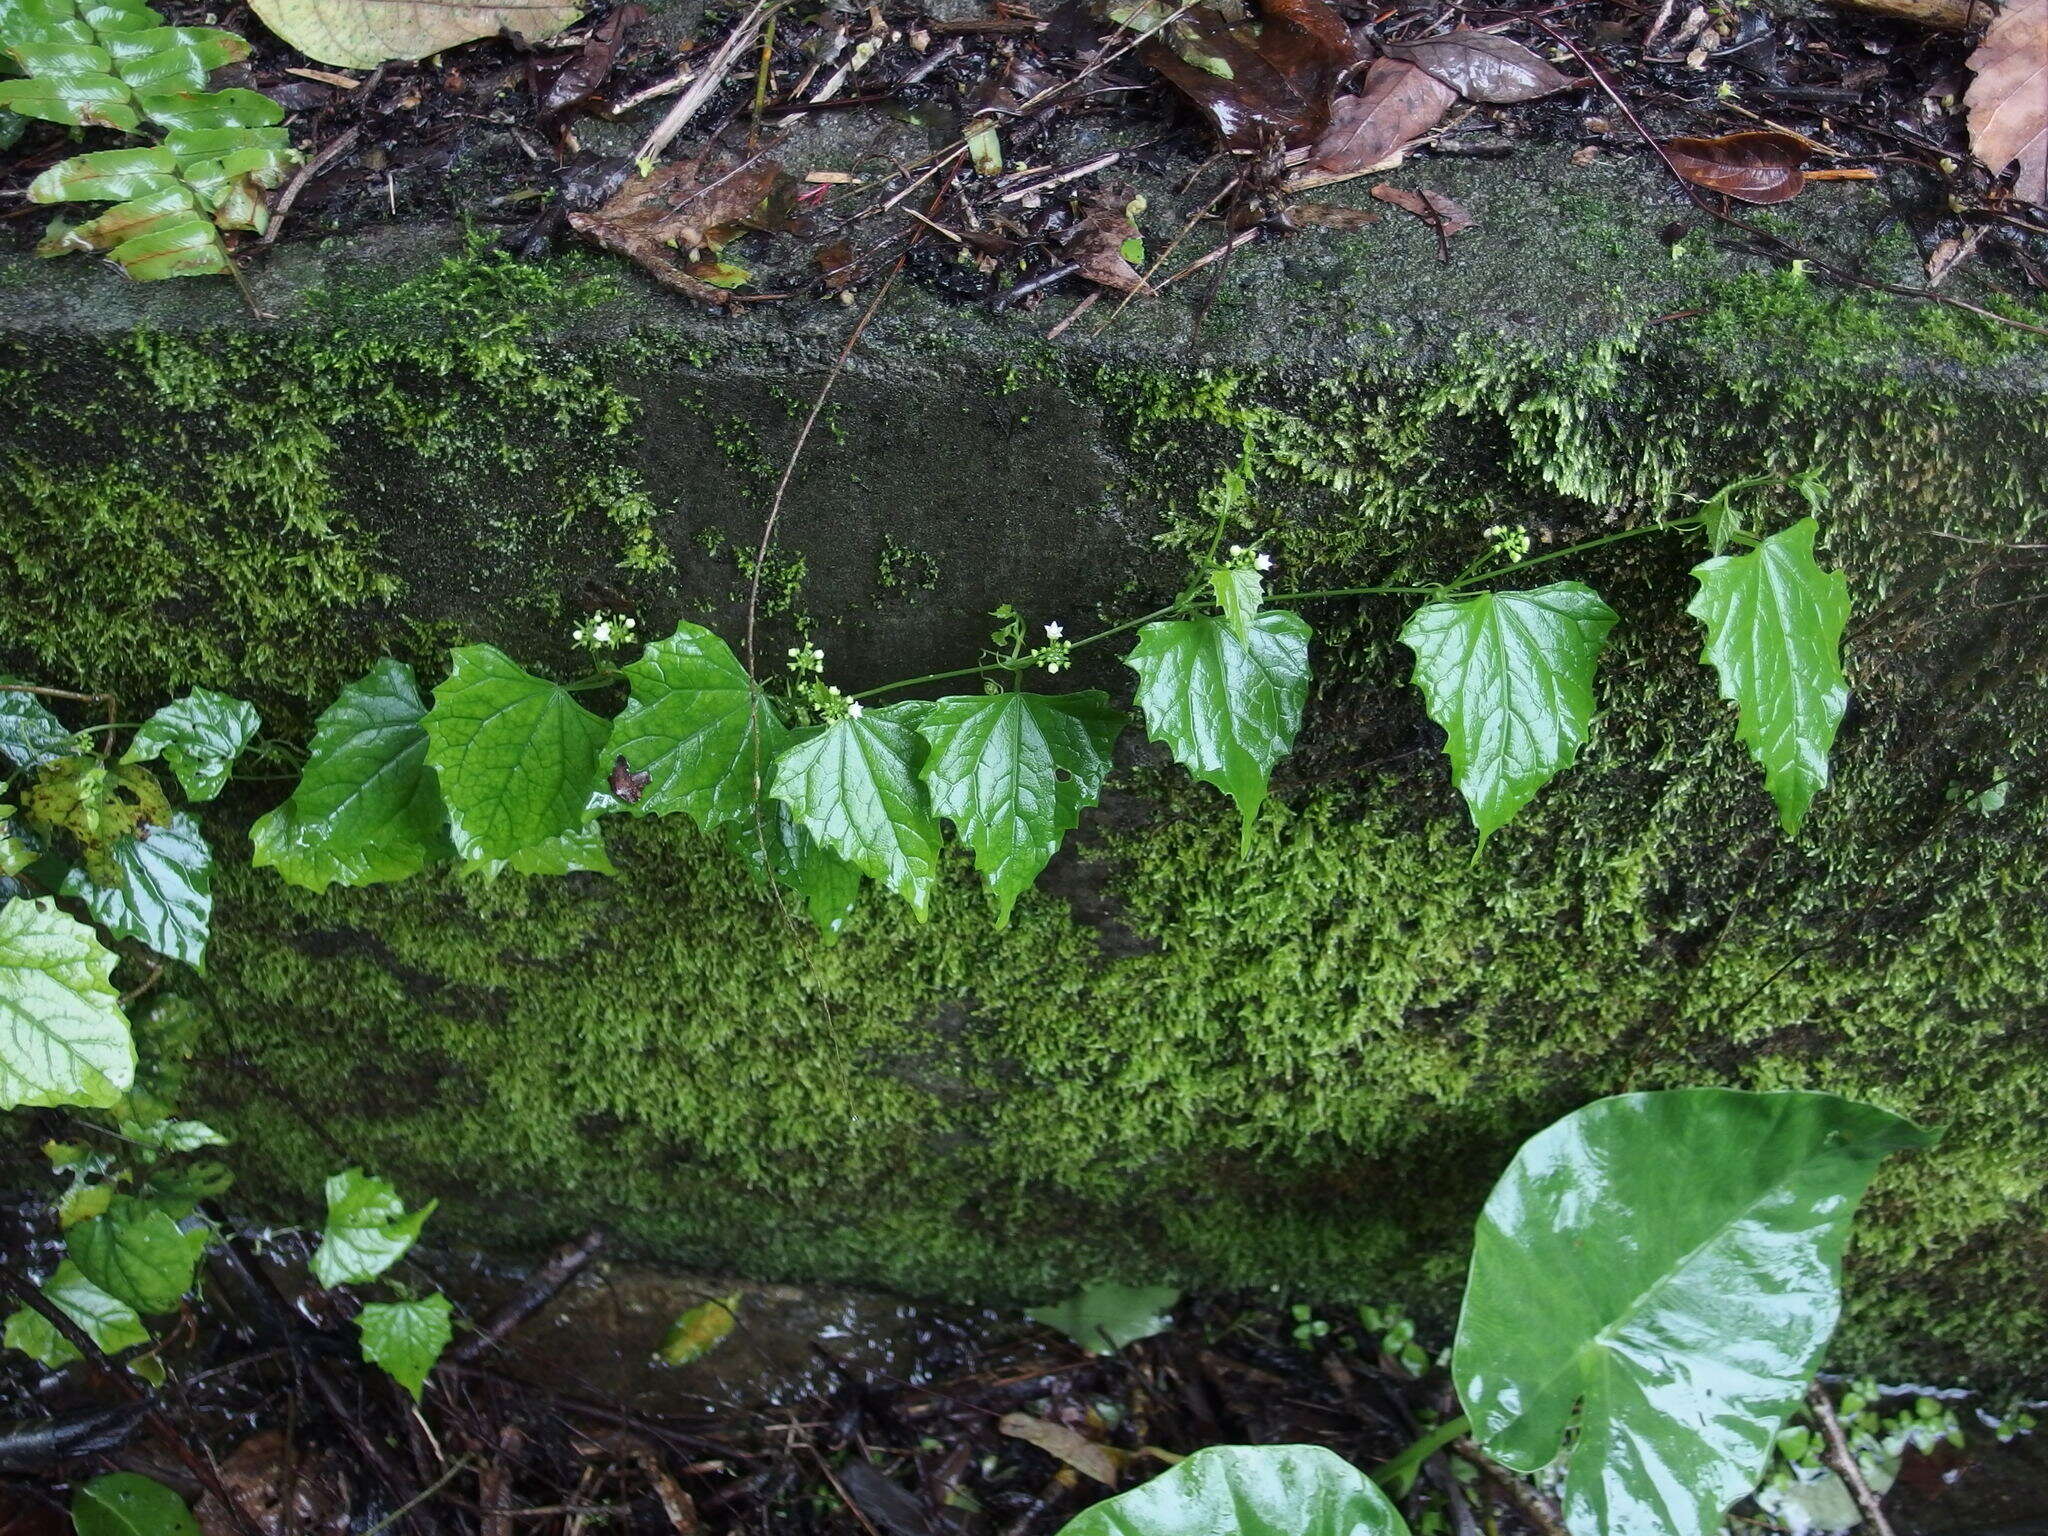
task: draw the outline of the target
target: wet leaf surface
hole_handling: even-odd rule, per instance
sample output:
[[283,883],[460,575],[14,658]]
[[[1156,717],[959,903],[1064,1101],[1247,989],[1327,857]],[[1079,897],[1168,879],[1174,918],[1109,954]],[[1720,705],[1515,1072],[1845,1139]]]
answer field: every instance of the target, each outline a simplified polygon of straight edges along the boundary
[[1454,91],[1419,66],[1396,59],[1379,59],[1367,71],[1362,92],[1335,101],[1327,129],[1315,141],[1304,165],[1289,184],[1298,190],[1339,181],[1397,164],[1408,147],[1438,124],[1458,97]]
[[748,227],[768,227],[780,221],[768,204],[791,183],[777,162],[759,158],[734,164],[708,157],[670,162],[645,175],[632,176],[594,212],[569,214],[569,226],[588,240],[636,262],[661,284],[706,304],[723,305],[727,298],[719,285],[691,271],[698,252],[716,253]]
[[1796,197],[1805,186],[1804,164],[1810,153],[1806,145],[1793,135],[1772,131],[1756,131],[1730,134],[1714,138],[1677,138],[1663,141],[1662,148],[1680,174],[1692,184],[1746,203],[1765,205],[1781,203]]
[[1563,73],[1522,44],[1504,36],[1462,28],[1442,36],[1409,43],[1389,43],[1383,50],[1389,57],[1413,63],[1470,101],[1506,105],[1533,100],[1565,88],[1570,82]]
[[1371,195],[1377,200],[1399,207],[1438,231],[1446,238],[1474,227],[1476,222],[1463,207],[1448,195],[1428,189],[1410,190],[1382,183],[1372,187]]
[[276,34],[311,59],[344,68],[369,69],[388,61],[420,59],[472,40],[495,36],[503,29],[530,40],[544,39],[572,24],[581,12],[577,6],[525,0],[503,5],[461,5],[432,0],[251,0],[251,10]]
[[1313,141],[1328,123],[1332,96],[1342,73],[1357,61],[1357,53],[1339,15],[1321,0],[1271,0],[1261,7],[1258,26],[1232,22],[1218,9],[1201,6],[1167,27],[1141,50],[1143,58],[1203,111],[1226,146],[1251,151],[1274,139],[1293,146]]

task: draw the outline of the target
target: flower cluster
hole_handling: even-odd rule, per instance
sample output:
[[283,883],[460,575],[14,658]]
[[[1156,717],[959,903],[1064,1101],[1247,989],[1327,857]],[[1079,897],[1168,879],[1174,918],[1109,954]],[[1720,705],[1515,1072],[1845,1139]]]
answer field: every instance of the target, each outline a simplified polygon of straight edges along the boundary
[[572,631],[572,639],[577,646],[595,653],[606,652],[632,643],[638,622],[630,616],[599,613],[580,623]]
[[1497,555],[1512,564],[1519,563],[1529,555],[1531,547],[1531,538],[1526,528],[1496,524],[1487,528],[1483,532]]
[[1065,639],[1063,627],[1058,621],[1044,624],[1045,643],[1032,652],[1029,661],[1031,665],[1043,667],[1049,674],[1055,675],[1071,667],[1072,642]]
[[1274,569],[1274,561],[1270,555],[1243,545],[1233,544],[1228,550],[1230,568],[1254,570],[1261,573],[1268,573]]
[[796,699],[807,706],[827,724],[843,719],[858,719],[864,711],[862,705],[845,697],[839,687],[822,683],[826,653],[807,642],[788,648],[787,669],[796,676],[791,690]]

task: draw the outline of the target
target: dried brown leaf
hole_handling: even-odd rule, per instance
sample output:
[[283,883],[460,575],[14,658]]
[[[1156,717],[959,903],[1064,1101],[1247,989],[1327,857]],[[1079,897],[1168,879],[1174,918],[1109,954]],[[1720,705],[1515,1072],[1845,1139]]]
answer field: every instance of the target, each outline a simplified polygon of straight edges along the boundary
[[1091,198],[1062,248],[1064,256],[1079,267],[1081,277],[1118,293],[1136,294],[1152,292],[1128,254],[1129,243],[1142,238],[1130,215],[1130,193],[1111,189]]
[[1404,61],[1384,58],[1375,61],[1366,74],[1362,93],[1335,101],[1328,126],[1312,148],[1305,164],[1289,184],[1295,190],[1322,185],[1397,165],[1408,147],[1435,126],[1457,99],[1455,92],[1418,66]]
[[747,227],[775,227],[774,200],[792,183],[776,162],[756,159],[726,167],[706,158],[668,162],[648,176],[633,176],[596,211],[569,215],[571,228],[595,244],[631,259],[664,285],[707,304],[724,304],[725,293],[688,270],[699,252],[715,253]]
[[1371,195],[1376,199],[1402,208],[1433,228],[1440,228],[1441,234],[1447,238],[1473,227],[1476,222],[1466,210],[1448,195],[1428,189],[1414,191],[1380,183],[1371,189]]
[[1092,1479],[1112,1488],[1117,1486],[1121,1471],[1116,1454],[1110,1449],[1090,1439],[1071,1427],[1022,1413],[1004,1415],[997,1426],[1004,1435],[1030,1443]]
[[1199,7],[1163,28],[1140,55],[1207,114],[1227,148],[1246,150],[1261,148],[1270,137],[1294,148],[1314,142],[1328,122],[1332,97],[1343,74],[1358,62],[1358,54],[1340,17],[1324,0],[1264,0],[1259,25],[1236,24],[1213,7]]
[[645,18],[646,12],[640,5],[628,3],[609,13],[579,48],[558,54],[529,54],[527,66],[529,88],[537,104],[537,114],[543,125],[553,122],[585,103],[606,83],[616,63],[627,31]]
[[2013,195],[2032,204],[2048,204],[2048,0],[2014,0],[1993,19],[1982,42],[1966,62],[1975,75],[1965,97],[1972,150],[1995,175],[2017,163]]
[[1519,42],[1499,35],[1461,28],[1441,36],[1384,46],[1386,55],[1415,64],[1468,100],[1496,104],[1519,103],[1548,95],[1569,85],[1569,78]]
[[1786,202],[1803,190],[1806,178],[1802,168],[1809,152],[1805,141],[1792,134],[1772,131],[1746,131],[1713,138],[1676,138],[1662,142],[1662,148],[1679,174],[1692,184],[1752,204],[1765,205]]
[[[328,1452],[290,1447],[283,1432],[265,1430],[242,1442],[220,1467],[221,1483],[263,1536],[342,1536],[350,1524],[350,1500],[347,1481]],[[197,1504],[194,1514],[205,1536],[240,1536],[238,1524],[209,1491]]]

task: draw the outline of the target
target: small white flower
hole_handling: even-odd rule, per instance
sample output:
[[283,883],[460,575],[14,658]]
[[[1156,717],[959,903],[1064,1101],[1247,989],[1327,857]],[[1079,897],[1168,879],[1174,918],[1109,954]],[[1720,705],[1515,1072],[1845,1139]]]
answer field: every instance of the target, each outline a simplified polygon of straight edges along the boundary
[[1047,639],[1052,640],[1057,640],[1063,637],[1063,627],[1059,622],[1055,621],[1044,624],[1044,632]]
[[1241,557],[1246,552],[1245,547],[1239,544],[1232,544],[1229,548],[1229,555],[1233,558]]
[[1274,563],[1270,555],[1262,552],[1255,556],[1252,567],[1259,572],[1268,572],[1272,570]]
[[[859,719],[864,712],[862,704],[857,701],[848,702],[847,709],[848,719]],[[835,688],[834,693],[839,692]]]
[[798,657],[800,653],[798,647],[790,647],[787,651],[787,655],[792,658]]
[[1064,669],[1064,663],[1057,660],[1047,662],[1046,671],[1050,674],[1056,675]]
[[836,698],[841,695],[841,690],[837,685],[828,686],[828,693]]

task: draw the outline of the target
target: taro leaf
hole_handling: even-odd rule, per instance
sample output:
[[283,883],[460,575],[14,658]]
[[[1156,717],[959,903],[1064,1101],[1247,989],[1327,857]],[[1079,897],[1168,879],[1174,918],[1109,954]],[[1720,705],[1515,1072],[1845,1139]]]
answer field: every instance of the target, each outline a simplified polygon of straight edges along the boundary
[[927,745],[912,727],[873,710],[835,722],[814,734],[795,738],[775,764],[771,793],[786,804],[797,821],[825,847],[909,902],[920,921],[926,917],[941,841],[925,787],[917,775]]
[[436,1199],[409,1215],[391,1183],[350,1168],[327,1179],[324,1190],[328,1213],[319,1244],[309,1265],[322,1286],[373,1281],[407,1252],[438,1203]]
[[1308,1536],[1409,1536],[1401,1515],[1369,1478],[1327,1448],[1308,1445],[1246,1445],[1203,1448],[1139,1488],[1096,1504],[1066,1524],[1059,1536]]
[[1307,161],[1287,185],[1296,190],[1328,184],[1396,165],[1408,147],[1436,126],[1457,97],[1454,91],[1417,66],[1394,58],[1376,59],[1365,76],[1362,93],[1335,101],[1327,128],[1313,143]]
[[671,638],[647,644],[640,659],[624,668],[631,699],[613,724],[601,758],[625,760],[629,773],[649,775],[636,800],[627,800],[608,786],[592,792],[588,808],[595,813],[628,804],[636,816],[684,813],[705,830],[746,818],[788,735],[778,715],[721,638],[699,625],[684,623]]
[[81,868],[74,867],[65,875],[60,894],[80,899],[97,922],[117,936],[133,939],[162,955],[202,971],[210,924],[213,857],[196,818],[180,809],[166,828],[142,827],[147,837],[125,836],[117,840],[110,855],[124,882],[120,885],[100,886]]
[[185,697],[164,706],[137,730],[122,761],[138,762],[164,756],[191,801],[213,800],[226,781],[230,768],[261,723],[255,708],[244,701],[203,688],[195,688]]
[[497,36],[503,29],[529,41],[547,38],[565,29],[580,16],[579,6],[522,0],[500,5],[441,4],[441,0],[252,0],[252,8],[269,29],[296,49],[319,62],[348,69],[370,69],[388,61],[421,59],[473,40]]
[[1753,205],[1780,204],[1797,196],[1806,184],[1803,166],[1809,152],[1803,141],[1788,133],[1772,131],[1745,131],[1714,138],[1678,138],[1662,141],[1662,149],[1680,176],[1690,183]]
[[451,855],[445,812],[435,777],[426,764],[425,709],[411,668],[387,658],[345,689],[318,719],[307,766],[289,801],[256,821],[252,831],[256,867],[275,867],[288,882],[321,892],[334,883],[357,886],[406,878]]
[[392,1303],[367,1303],[357,1319],[361,1337],[361,1356],[365,1361],[380,1366],[406,1389],[417,1403],[421,1399],[424,1382],[452,1338],[451,1305],[445,1296],[436,1292],[423,1298]]
[[110,978],[115,959],[89,928],[56,909],[52,901],[15,898],[0,904],[0,1109],[71,1104],[104,1108],[113,1106],[134,1081],[134,1045]]
[[1100,691],[1051,696],[1015,693],[940,698],[917,726],[931,749],[922,771],[935,812],[952,820],[997,903],[998,927],[1007,926],[1016,898],[1034,882],[1086,808],[1094,804],[1112,764],[1112,749],[1127,720]]
[[1574,1532],[1708,1536],[1728,1505],[1756,1485],[1780,1425],[1799,1402],[1840,1314],[1839,1264],[1856,1204],[1880,1159],[1892,1151],[1929,1145],[1934,1137],[1891,1113],[1823,1093],[1692,1089],[1608,1097],[1573,1113],[1525,1143],[1492,1193],[1480,1218],[1452,1365],[1459,1396],[1484,1447],[1511,1468],[1532,1473],[1558,1456],[1575,1402],[1581,1405],[1563,1490],[1567,1523]]
[[733,163],[708,156],[659,165],[650,175],[631,177],[595,211],[570,213],[570,227],[593,243],[635,262],[662,284],[706,304],[721,305],[727,301],[719,288],[689,273],[692,255],[701,251],[718,252],[747,227],[771,224],[768,208],[792,183],[776,161],[752,160]]
[[1850,607],[1843,574],[1819,569],[1812,553],[1817,524],[1807,517],[1743,554],[1718,556],[1693,568],[1701,588],[1686,610],[1708,629],[1702,660],[1715,668],[1722,697],[1738,706],[1738,733],[1763,769],[1785,831],[1794,834],[1829,777],[1828,754],[1846,706],[1847,690],[1840,663],[1840,644]]
[[2035,204],[2048,204],[2048,0],[2010,0],[1991,21],[1981,43],[1965,62],[1975,76],[1966,94],[1971,149],[1995,175],[2016,163],[2014,196]]
[[[28,769],[71,754],[73,733],[32,694],[12,689],[0,689],[0,761],[11,761],[17,768]],[[0,676],[0,683],[18,683],[19,679]]]
[[656,1357],[667,1365],[680,1366],[692,1363],[713,1351],[729,1337],[735,1326],[741,1295],[736,1292],[720,1298],[706,1301],[685,1310],[670,1326],[656,1350]]
[[1135,1287],[1107,1281],[1090,1284],[1075,1296],[1045,1307],[1026,1310],[1030,1318],[1063,1334],[1094,1354],[1114,1353],[1130,1343],[1162,1333],[1172,1326],[1171,1310],[1180,1300],[1180,1291],[1169,1287]]
[[1252,621],[1249,643],[1241,641],[1226,621],[1210,618],[1147,624],[1126,663],[1139,673],[1137,696],[1151,739],[1163,743],[1193,776],[1231,795],[1241,812],[1241,850],[1249,852],[1254,820],[1265,797],[1270,769],[1292,747],[1307,690],[1310,626],[1289,611],[1267,611]]
[[767,801],[758,823],[752,814],[724,826],[728,845],[758,880],[771,880],[805,898],[807,911],[828,945],[835,944],[858,898],[864,874],[831,850],[820,845],[780,801]]
[[211,1231],[203,1226],[186,1232],[170,1214],[149,1202],[127,1195],[114,1195],[105,1214],[77,1224],[67,1235],[67,1250],[80,1272],[98,1288],[146,1315],[174,1312],[195,1281],[196,1265],[211,1241]]
[[[42,1287],[44,1295],[61,1309],[104,1352],[110,1355],[149,1342],[151,1336],[134,1309],[88,1280],[71,1259],[65,1259]],[[78,1350],[41,1315],[25,1307],[10,1315],[6,1321],[4,1343],[31,1356],[46,1367],[54,1370],[81,1358]]]
[[70,1513],[78,1536],[200,1536],[200,1528],[190,1510],[174,1491],[149,1478],[134,1473],[113,1473],[96,1477],[83,1484],[73,1496]]
[[1478,830],[1480,846],[1519,811],[1551,777],[1570,765],[1584,741],[1593,713],[1592,679],[1605,637],[1618,618],[1588,586],[1563,581],[1533,591],[1488,593],[1425,605],[1412,616],[1399,637],[1417,656],[1413,679],[1425,695],[1431,717],[1446,730],[1454,776]]
[[1503,36],[1464,28],[1415,42],[1386,44],[1383,51],[1390,57],[1415,64],[1469,101],[1498,104],[1526,102],[1563,89],[1570,84],[1568,78],[1525,46]]
[[450,676],[439,688],[423,723],[428,738],[427,761],[435,770],[457,853],[466,860],[506,859],[581,826],[607,724],[580,706],[565,688],[527,673],[495,646],[473,645],[454,651]]
[[1203,109],[1228,149],[1255,150],[1274,137],[1290,147],[1311,143],[1329,122],[1331,96],[1342,73],[1356,61],[1356,52],[1340,16],[1322,0],[1264,0],[1258,24],[1233,24],[1215,8],[1199,5],[1142,45],[1140,56]]
[[560,876],[587,872],[614,876],[618,873],[609,858],[601,830],[595,826],[585,826],[517,851],[509,859],[466,861],[460,867],[459,873],[492,881],[507,870],[524,875]]
[[1446,239],[1473,227],[1476,221],[1461,205],[1447,195],[1430,189],[1415,191],[1378,183],[1370,191],[1376,200],[1388,203],[1412,214]]

